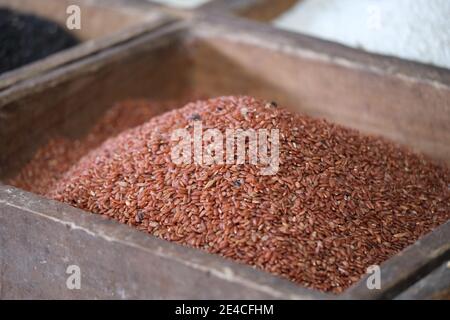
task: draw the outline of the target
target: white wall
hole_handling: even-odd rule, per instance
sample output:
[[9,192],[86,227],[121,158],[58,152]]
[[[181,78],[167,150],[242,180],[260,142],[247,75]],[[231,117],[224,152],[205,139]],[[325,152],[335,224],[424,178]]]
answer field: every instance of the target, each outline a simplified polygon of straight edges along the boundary
[[396,56],[450,68],[450,0],[304,0],[282,16],[275,20],[274,24],[281,28],[299,32],[334,41],[354,47],[358,47],[372,52]]

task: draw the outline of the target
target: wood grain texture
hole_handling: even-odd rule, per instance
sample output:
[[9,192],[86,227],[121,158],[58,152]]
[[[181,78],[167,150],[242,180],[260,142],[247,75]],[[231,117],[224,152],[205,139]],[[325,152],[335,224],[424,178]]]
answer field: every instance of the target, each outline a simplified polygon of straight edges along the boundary
[[0,0],[0,7],[6,7],[24,12],[38,15],[59,23],[65,25],[67,17],[66,8],[70,5],[78,5],[81,10],[81,30],[72,31],[78,39],[82,41],[79,45],[52,55],[41,60],[0,75],[0,90],[4,90],[13,85],[31,77],[39,75],[57,67],[85,57],[122,42],[127,39],[134,37],[168,22],[173,19],[159,11],[153,5],[143,2],[134,0],[127,3],[122,0],[113,0],[109,1],[99,0],[46,0],[44,6],[41,1],[27,0]]
[[448,260],[443,263],[433,271],[429,274],[414,284],[395,298],[399,300],[420,299],[425,300],[423,299],[431,300],[429,299],[438,300],[450,300],[450,256]]
[[[190,19],[170,22],[109,47],[10,86],[0,93],[0,178],[13,174],[45,140],[50,132],[72,137],[82,136],[102,113],[117,100],[144,97],[158,99],[178,98],[196,92],[211,96],[230,94],[246,94],[277,101],[298,111],[325,118],[368,133],[378,134],[423,152],[437,160],[450,163],[450,71],[391,58],[373,55],[316,39],[277,30],[237,18],[199,12]],[[5,261],[10,261],[14,246],[18,246],[31,259],[38,259],[45,247],[56,250],[55,259],[61,259],[66,253],[55,244],[63,243],[68,253],[81,258],[77,250],[96,240],[59,229],[61,223],[48,218],[67,214],[76,224],[96,230],[104,225],[96,216],[82,215],[78,210],[5,186],[0,205],[0,220],[13,215],[12,226],[2,221],[2,246],[9,246],[0,263],[4,280],[1,292],[12,292],[9,297],[45,296],[45,292],[36,286],[25,282],[19,291],[9,291],[20,277],[27,277],[29,260],[23,263],[22,269],[12,270]],[[339,298],[393,298],[432,271],[447,258],[450,227],[448,223],[382,265],[382,278],[386,285],[380,292],[366,290],[364,279]],[[199,283],[190,281],[176,293],[174,283],[167,285],[155,279],[155,292],[149,287],[129,289],[130,297],[195,297],[189,292]],[[88,287],[90,297],[105,297],[108,292],[116,292],[114,297],[120,297],[106,274],[97,273]],[[267,280],[274,291],[293,294],[303,298],[328,297],[296,287],[284,291],[284,284]],[[225,289],[210,288],[209,294],[219,297],[268,297],[251,290],[236,296],[226,296],[235,285],[220,283]],[[147,264],[152,262],[176,275],[178,266],[163,263],[146,251],[132,253]],[[102,234],[108,236],[117,232],[124,238],[148,238],[134,230],[116,231],[117,224],[110,222]],[[91,254],[82,263],[99,269],[112,263],[109,254],[98,262]],[[27,238],[27,222],[42,226],[39,232],[32,232],[30,241],[12,242],[12,234]],[[199,265],[211,263],[222,266],[222,260],[207,255],[196,260]],[[112,278],[122,283],[129,275],[111,267]],[[273,278],[269,274],[249,275],[251,283]],[[95,247],[96,252],[105,252],[110,244],[102,238]],[[142,283],[137,260],[130,269],[139,274],[133,283]],[[207,281],[206,274],[198,273],[197,281]],[[55,272],[62,279],[61,270],[49,269],[44,274]],[[58,230],[52,238],[46,238],[52,229]],[[168,243],[164,246],[171,250],[178,246]],[[44,247],[37,247],[30,244],[41,241]],[[126,248],[113,246],[121,254]],[[46,252],[44,259],[50,259],[52,255]],[[180,275],[187,274],[183,266]],[[50,291],[56,296],[61,291]]]
[[433,270],[445,262],[450,259],[450,221],[448,221],[404,250],[381,265],[381,290],[369,290],[366,284],[367,280],[367,276],[351,287],[341,297],[345,299],[392,299],[399,295],[410,287],[422,287],[420,280],[430,277],[434,280]]
[[[450,70],[403,61],[398,59],[373,55],[332,43],[295,34],[287,33],[268,27],[250,23],[241,19],[232,18],[224,19],[223,23],[216,17],[207,16],[198,25],[196,32],[203,41],[195,61],[200,66],[194,69],[196,81],[216,92],[243,93],[274,99],[301,112],[320,117],[372,134],[381,135],[420,152],[424,152],[438,161],[450,164]],[[211,59],[201,59],[202,55],[219,55],[222,62],[218,63]],[[220,74],[211,80],[210,74]]]
[[202,10],[207,10],[212,12],[223,13],[225,12],[231,15],[235,15],[258,21],[270,21],[288,10],[300,1],[298,0],[279,0],[275,1],[271,0],[213,0],[203,6]]
[[[87,213],[59,202],[51,201],[13,188],[0,185],[0,289],[0,299],[320,299],[328,298],[329,296],[299,287],[288,281],[217,256],[208,254],[199,250],[181,246],[162,240],[100,216]],[[81,275],[81,290],[68,290],[66,286],[66,270],[69,265],[76,265],[80,267]]]
[[[156,34],[130,40],[119,48],[112,48],[38,77],[28,80],[0,93],[0,125],[0,177],[12,176],[16,170],[31,157],[34,152],[50,135],[55,134],[76,138],[85,133],[105,111],[117,101],[133,97],[142,97],[166,99],[181,95],[185,87],[186,76],[177,70],[189,68],[186,57],[178,54],[180,45],[171,38],[181,36],[177,33],[163,39]],[[159,62],[166,57],[170,67]],[[150,50],[153,55],[147,55]]]

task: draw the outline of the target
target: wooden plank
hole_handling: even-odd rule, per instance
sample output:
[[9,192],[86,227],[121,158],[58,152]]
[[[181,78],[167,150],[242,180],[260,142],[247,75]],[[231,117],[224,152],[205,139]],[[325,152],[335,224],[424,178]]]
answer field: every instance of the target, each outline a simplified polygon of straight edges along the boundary
[[80,30],[74,30],[70,31],[83,41],[90,40],[109,35],[130,26],[146,20],[153,15],[152,11],[156,11],[153,5],[145,1],[125,0],[45,0],[45,2],[32,0],[0,0],[0,6],[9,8],[23,12],[44,17],[65,26],[68,15],[65,10],[71,5],[76,5],[80,7],[82,24]]
[[[51,201],[17,189],[0,185],[0,279],[0,299],[302,299],[325,298],[329,296],[296,286],[291,282],[217,256],[162,240],[100,216],[84,212],[62,203]],[[66,271],[69,265],[79,266],[81,273],[81,290],[69,290],[66,285],[67,276]]]
[[0,75],[0,90],[4,90],[13,85],[28,78],[33,77],[57,67],[85,57],[127,40],[174,20],[161,12],[156,10],[154,6],[138,1],[132,1],[126,4],[123,0],[116,0],[109,2],[102,0],[61,0],[48,0],[44,6],[40,2],[32,0],[20,0],[16,1],[6,0],[0,0],[0,6],[5,6],[13,9],[36,14],[60,23],[65,24],[67,18],[66,9],[68,5],[73,4],[80,6],[82,13],[82,29],[73,33],[84,42],[72,48],[60,52],[43,59]]
[[418,299],[429,299],[450,300],[450,258],[443,263],[437,268],[429,274],[424,277],[419,281],[400,294],[395,299],[401,300]]
[[298,0],[279,0],[275,1],[271,0],[216,0],[204,5],[203,10],[219,13],[227,13],[231,15],[236,15],[258,21],[270,21],[288,10],[300,1]]
[[[132,97],[147,97],[155,99],[166,99],[182,95],[185,90],[184,84],[188,81],[181,71],[189,67],[186,56],[180,55],[176,38],[182,35],[178,32],[166,33],[165,25],[151,33],[137,38],[128,39],[129,41],[73,63],[19,83],[0,93],[0,179],[10,176],[28,160],[39,146],[52,134],[58,134],[72,138],[82,136],[114,102]],[[173,29],[179,31],[181,25],[174,25]],[[160,33],[172,34],[164,39]],[[160,63],[162,59],[166,59],[168,65]],[[167,25],[168,30],[172,30],[171,25]]]
[[[333,43],[297,34],[287,32],[233,17],[223,17],[211,14],[202,17],[195,28],[196,36],[203,39],[204,44],[199,46],[194,77],[198,87],[206,87],[216,94],[242,93],[273,99],[300,112],[319,117],[371,134],[381,135],[420,152],[424,152],[438,161],[450,164],[450,103],[450,70],[367,53]],[[220,56],[221,63],[216,60],[200,58],[209,55]],[[220,77],[210,77],[219,73]]]
[[345,292],[341,297],[348,299],[391,299],[395,297],[422,278],[437,267],[450,258],[450,221],[448,221],[404,250],[381,265],[381,290],[375,289],[371,290],[367,288],[367,276],[362,279],[356,284]]

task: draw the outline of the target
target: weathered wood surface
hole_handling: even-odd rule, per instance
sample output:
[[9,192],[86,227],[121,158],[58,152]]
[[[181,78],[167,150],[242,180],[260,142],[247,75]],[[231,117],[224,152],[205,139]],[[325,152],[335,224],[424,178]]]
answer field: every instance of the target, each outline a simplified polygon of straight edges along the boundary
[[429,274],[424,277],[419,281],[404,291],[399,295],[395,298],[400,300],[413,299],[427,299],[450,300],[450,256],[448,259],[437,268]]
[[74,47],[51,55],[43,59],[0,75],[0,90],[3,90],[19,82],[32,77],[37,76],[57,67],[88,56],[141,34],[166,23],[174,19],[165,14],[152,5],[138,0],[46,0],[44,6],[40,1],[30,0],[0,0],[0,6],[35,14],[42,16],[65,25],[67,17],[66,8],[70,5],[78,5],[81,10],[82,25],[80,30],[72,31],[82,42]]
[[[153,33],[136,38],[83,59],[48,72],[43,75],[25,80],[0,93],[0,178],[5,178],[14,174],[32,155],[37,148],[45,142],[49,135],[56,134],[71,138],[81,137],[108,108],[118,101],[132,97],[147,97],[155,99],[167,99],[179,96],[187,89],[187,73],[181,71],[189,68],[188,57],[181,52],[180,45],[174,39],[181,37],[183,33],[177,32],[168,33],[161,27]],[[161,62],[165,58],[169,65]],[[180,30],[179,26],[174,26],[173,29]],[[168,37],[162,37],[161,32]]]
[[[415,283],[421,279],[430,277],[435,280],[436,276],[429,275],[435,268],[450,259],[450,220],[436,229],[381,265],[381,290],[368,290],[366,284],[367,280],[367,276],[345,292],[341,298],[355,299],[392,299],[399,295],[410,287],[417,287]],[[419,282],[417,288],[423,285]]]
[[[194,70],[196,82],[217,94],[230,93],[252,94],[270,99],[278,99],[282,104],[291,106],[297,110],[315,116],[322,117],[367,133],[381,135],[428,155],[437,160],[450,163],[450,70],[368,53],[298,34],[288,33],[238,18],[214,16],[210,14],[200,19],[194,30],[205,42],[194,59],[199,67]],[[208,55],[218,55],[222,63],[217,63],[218,59],[201,59]]]
[[[234,17],[199,11],[187,20],[165,24],[97,52],[50,70],[38,76],[24,79],[0,93],[0,179],[13,174],[45,140],[48,132],[73,137],[83,135],[101,114],[117,100],[133,97],[145,97],[156,99],[181,98],[195,91],[206,95],[247,94],[278,101],[301,112],[323,117],[363,131],[382,135],[428,154],[435,159],[450,163],[450,104],[450,70],[369,54],[332,43],[282,31]],[[301,288],[264,273],[200,252],[164,242],[164,249],[158,249],[160,241],[116,223],[9,187],[2,187],[0,191],[1,247],[7,248],[0,258],[2,285],[0,297],[46,297],[46,291],[50,290],[47,297],[124,297],[165,297],[200,298],[204,297],[241,298],[277,297],[282,298],[323,298],[334,297]],[[447,258],[449,250],[450,228],[448,223],[382,265],[382,287],[381,291],[367,290],[364,279],[338,298],[393,298],[433,270]],[[202,287],[198,282],[211,280],[205,275],[212,273],[206,266],[191,279],[184,279],[192,270],[155,253],[166,250],[180,252],[183,261],[192,256],[196,265],[230,266],[232,270],[249,277],[245,285],[219,276],[215,285],[204,289],[208,296],[191,292]],[[83,265],[96,270],[88,279],[88,294],[83,296],[52,285],[66,279],[63,266],[53,266],[69,254],[80,260]],[[168,273],[158,280],[156,271],[148,268],[154,264],[176,278],[167,285]],[[117,255],[126,258],[115,267]],[[9,266],[24,261],[16,271]],[[35,265],[39,261],[54,261],[51,267],[46,263]],[[43,275],[46,283],[33,282]],[[254,283],[263,284],[264,290],[256,289]],[[19,282],[20,276],[30,282]],[[177,290],[177,281],[184,284]],[[125,244],[123,239],[134,239]],[[65,225],[76,226],[70,230]],[[105,267],[109,274],[101,272]],[[144,264],[142,271],[137,267]]]
[[300,1],[298,0],[279,0],[275,1],[271,0],[212,0],[201,8],[204,11],[208,10],[209,11],[223,14],[224,12],[231,15],[236,15],[258,21],[270,21],[288,10]]
[[[240,264],[197,250],[167,242],[104,218],[99,215],[90,214],[58,202],[48,200],[13,188],[0,185],[0,267],[0,299],[266,299],[303,299],[324,298],[328,296],[299,287],[288,281]],[[69,265],[79,266],[81,273],[81,289],[69,290],[66,285],[67,277],[66,271]]]

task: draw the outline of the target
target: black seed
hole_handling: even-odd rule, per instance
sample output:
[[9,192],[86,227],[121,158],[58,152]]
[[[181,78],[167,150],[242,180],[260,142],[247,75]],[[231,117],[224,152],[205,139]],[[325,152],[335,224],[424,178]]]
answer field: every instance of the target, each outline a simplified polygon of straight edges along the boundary
[[43,58],[54,53],[73,46],[79,42],[76,38],[66,31],[64,27],[58,25],[54,22],[38,17],[31,15],[13,11],[8,9],[0,8],[0,74],[4,72],[12,70]]
[[199,114],[195,113],[194,114],[193,113],[189,119],[194,121],[198,121],[201,120],[201,116]]
[[137,223],[139,223],[143,220],[145,216],[143,212],[139,211],[136,216],[135,219]]

